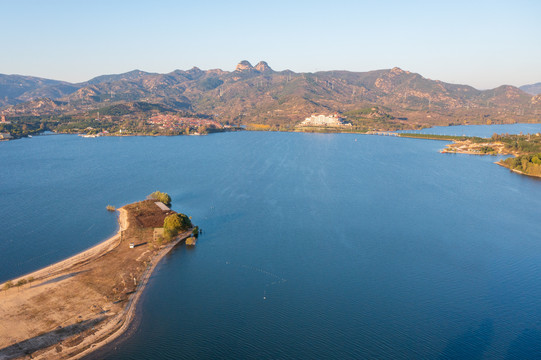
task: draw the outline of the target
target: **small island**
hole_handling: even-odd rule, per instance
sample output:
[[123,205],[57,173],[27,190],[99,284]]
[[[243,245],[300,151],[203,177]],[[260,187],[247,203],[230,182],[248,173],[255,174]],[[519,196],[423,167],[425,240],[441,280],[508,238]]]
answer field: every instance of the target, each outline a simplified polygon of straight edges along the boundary
[[8,281],[1,285],[0,320],[0,359],[27,357],[43,359],[78,359],[119,337],[125,332],[134,316],[135,307],[155,267],[164,256],[179,243],[198,234],[197,228],[193,227],[190,218],[169,208],[171,199],[166,193],[155,192],[145,200],[118,208],[120,227],[118,233],[109,239],[77,255],[22,277]]

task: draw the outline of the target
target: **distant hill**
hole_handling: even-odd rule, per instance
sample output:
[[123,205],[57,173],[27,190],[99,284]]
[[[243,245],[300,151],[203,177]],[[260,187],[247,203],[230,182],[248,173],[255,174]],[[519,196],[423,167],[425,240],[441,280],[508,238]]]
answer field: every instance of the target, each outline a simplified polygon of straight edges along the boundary
[[101,83],[111,82],[125,80],[130,80],[139,78],[146,75],[156,75],[139,70],[134,70],[129,72],[120,74],[102,75],[94,78],[83,83],[83,84],[90,85]]
[[4,98],[0,111],[8,116],[81,114],[86,112],[123,104],[143,103],[154,104],[148,109],[165,109],[209,116],[221,122],[242,123],[257,123],[281,126],[289,126],[297,124],[313,113],[336,113],[363,114],[367,108],[384,109],[386,119],[398,119],[406,125],[442,125],[472,123],[500,123],[520,121],[541,122],[541,104],[539,99],[520,89],[512,86],[501,86],[494,89],[481,91],[470,86],[453,84],[427,79],[420,75],[397,68],[365,72],[329,71],[310,73],[296,73],[292,71],[275,71],[263,60],[254,67],[247,61],[241,61],[233,72],[216,69],[204,71],[196,67],[189,70],[178,70],[165,74],[149,73],[137,70],[122,74],[99,76],[84,83],[76,84],[43,79],[10,75],[0,75],[0,92]]
[[520,89],[532,95],[537,95],[541,94],[541,82],[538,83],[520,86]]
[[8,105],[12,105],[42,97],[57,98],[68,95],[77,89],[75,85],[65,82],[29,76],[17,75],[6,75],[0,74],[0,107]]

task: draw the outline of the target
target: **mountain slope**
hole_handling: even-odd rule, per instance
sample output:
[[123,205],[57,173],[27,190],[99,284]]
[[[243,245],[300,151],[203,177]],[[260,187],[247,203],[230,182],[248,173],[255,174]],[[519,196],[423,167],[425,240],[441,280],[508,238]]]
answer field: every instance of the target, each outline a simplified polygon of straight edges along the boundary
[[[149,73],[137,70],[122,74],[100,76],[79,85],[52,81],[48,83],[32,83],[17,91],[16,83],[25,79],[12,79],[11,94],[16,100],[17,106],[5,107],[1,111],[8,116],[31,114],[45,115],[76,114],[124,103],[143,102],[151,104],[162,104],[166,108],[179,111],[203,114],[224,122],[257,123],[291,125],[299,122],[313,113],[354,112],[367,107],[384,106],[388,115],[408,121],[412,124],[445,125],[449,124],[527,121],[540,121],[541,105],[536,98],[516,87],[502,86],[495,89],[480,91],[470,86],[445,83],[428,79],[414,73],[397,68],[365,72],[331,71],[311,73],[295,73],[289,70],[276,72],[263,60],[254,67],[247,61],[241,61],[235,71],[229,72],[217,69],[204,71],[195,67],[189,70],[176,70],[166,74]],[[53,103],[46,103],[43,98],[53,99]]]
[[126,73],[116,74],[104,75],[98,76],[87,81],[83,84],[91,85],[101,83],[117,81],[122,80],[130,80],[137,79],[143,76],[152,74],[139,70],[133,70]]
[[41,97],[61,97],[66,95],[72,91],[73,84],[55,80],[45,79],[37,77],[18,75],[8,75],[0,74],[0,107],[19,103]]

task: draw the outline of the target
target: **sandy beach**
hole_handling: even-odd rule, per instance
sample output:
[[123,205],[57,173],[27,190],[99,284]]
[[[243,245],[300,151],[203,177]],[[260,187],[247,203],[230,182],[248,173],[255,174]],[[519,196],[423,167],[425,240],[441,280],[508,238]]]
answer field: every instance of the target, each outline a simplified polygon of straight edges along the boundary
[[79,359],[119,337],[125,332],[134,316],[136,305],[156,265],[171,249],[191,235],[191,230],[183,232],[165,246],[156,241],[155,229],[163,223],[163,218],[173,211],[164,211],[149,201],[129,205],[119,209],[119,230],[117,234],[93,247],[67,259],[13,280],[13,284],[22,279],[34,279],[25,285],[4,289],[0,293],[0,360],[22,358],[47,359]]
[[[34,281],[38,281],[45,278],[49,278],[79,263],[90,260],[110,251],[119,245],[122,231],[128,228],[129,224],[127,218],[126,210],[122,208],[119,208],[119,218],[118,216],[119,228],[117,234],[102,242],[94,246],[71,257],[35,271],[11,280],[14,284],[15,283],[22,279],[34,278]],[[0,283],[0,287],[4,285]]]
[[[474,143],[470,140],[464,140],[462,141],[453,141],[453,143],[446,145],[446,147],[439,152],[444,153],[455,153],[477,155],[504,155],[509,153],[505,148],[504,144],[500,142],[494,142]],[[489,153],[484,150],[488,148],[492,149]]]

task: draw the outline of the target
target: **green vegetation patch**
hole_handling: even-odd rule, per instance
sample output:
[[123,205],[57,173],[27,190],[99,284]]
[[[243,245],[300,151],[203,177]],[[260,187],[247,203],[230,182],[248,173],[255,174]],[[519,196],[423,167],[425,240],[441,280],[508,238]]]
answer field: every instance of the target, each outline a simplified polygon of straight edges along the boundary
[[457,141],[461,141],[470,140],[476,142],[485,142],[489,140],[487,139],[475,137],[460,136],[446,135],[439,135],[419,133],[398,133],[398,136],[402,137],[413,138],[425,139],[434,140]]
[[152,193],[147,197],[150,199],[156,200],[161,202],[168,206],[171,206],[171,197],[166,193],[158,191],[156,191]]
[[164,240],[169,241],[174,237],[181,231],[189,230],[192,226],[191,220],[185,214],[179,213],[175,213],[177,214],[172,214],[168,216],[164,219]]
[[508,158],[500,161],[501,164],[513,170],[516,170],[528,175],[534,176],[541,177],[541,152],[536,154],[528,154],[512,158]]
[[506,148],[507,148],[514,152],[532,154],[541,152],[541,134],[521,134],[515,135],[503,134],[499,135],[495,133],[490,140],[499,141],[505,144]]
[[210,77],[200,81],[198,85],[199,88],[204,91],[208,91],[214,89],[223,84],[222,80],[216,77]]
[[46,125],[43,123],[17,123],[13,122],[10,124],[0,124],[0,133],[9,133],[15,138],[19,138],[24,137],[30,135],[37,134],[46,129]]

